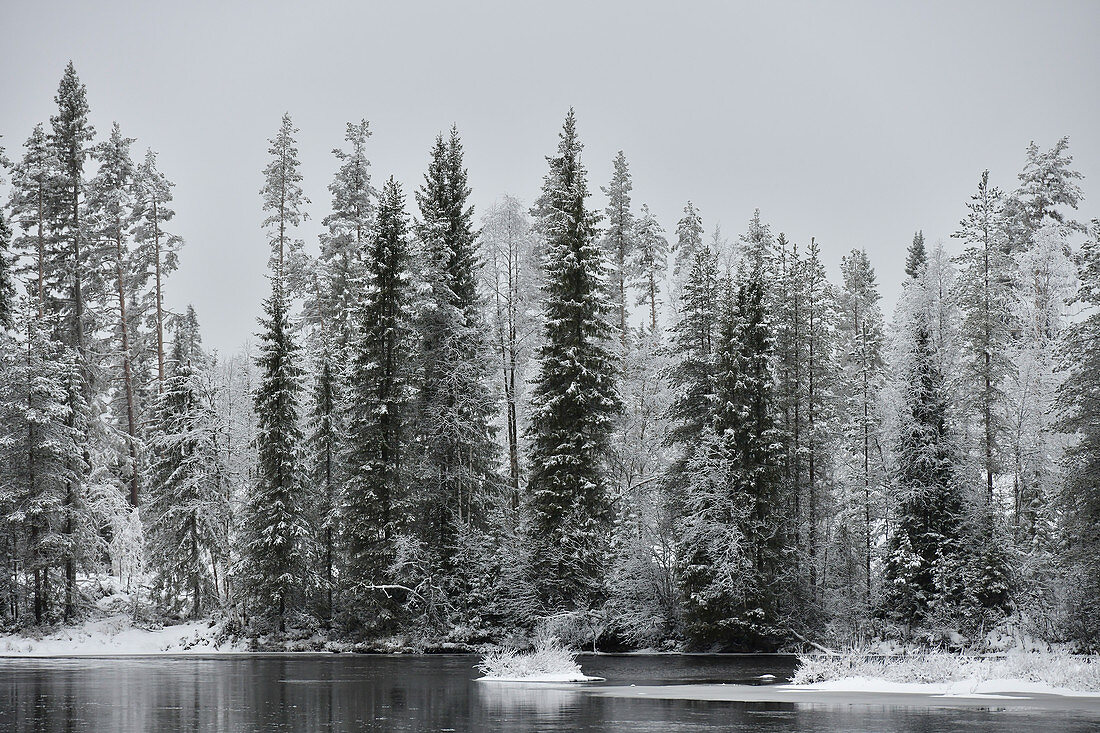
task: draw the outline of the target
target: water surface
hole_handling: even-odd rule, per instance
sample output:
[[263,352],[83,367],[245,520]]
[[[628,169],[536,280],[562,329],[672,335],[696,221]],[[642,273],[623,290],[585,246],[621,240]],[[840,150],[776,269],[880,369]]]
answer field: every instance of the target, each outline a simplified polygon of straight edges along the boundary
[[[424,656],[327,655],[323,656],[246,655],[227,657],[124,657],[88,659],[0,659],[0,731],[155,731],[159,733],[194,731],[628,731],[632,733],[720,730],[769,731],[1036,731],[1070,733],[1100,730],[1100,718],[1080,712],[997,708],[943,709],[878,705],[710,702],[686,700],[650,700],[589,694],[590,686],[522,686],[475,682],[477,657],[468,655]],[[772,674],[782,683],[794,669],[795,658],[781,655],[581,656],[584,672],[607,678],[607,685],[737,682],[760,684],[759,675]]]

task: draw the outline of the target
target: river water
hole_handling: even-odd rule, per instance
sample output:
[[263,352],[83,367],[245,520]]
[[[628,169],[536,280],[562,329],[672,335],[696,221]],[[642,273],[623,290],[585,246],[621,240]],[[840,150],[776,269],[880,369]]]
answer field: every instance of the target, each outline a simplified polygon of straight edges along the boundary
[[[946,709],[876,705],[711,702],[607,697],[594,693],[598,686],[505,685],[475,682],[477,657],[467,655],[423,656],[328,655],[324,656],[243,655],[212,657],[131,657],[52,659],[0,659],[0,731],[180,732],[205,731],[626,731],[632,733],[718,730],[771,731],[1036,731],[1070,733],[1100,730],[1100,720],[1094,715],[1065,711],[990,708]],[[738,682],[760,684],[759,676],[770,674],[782,683],[794,669],[794,658],[780,655],[722,656],[645,656],[581,655],[580,662],[585,673],[605,677],[608,685]]]

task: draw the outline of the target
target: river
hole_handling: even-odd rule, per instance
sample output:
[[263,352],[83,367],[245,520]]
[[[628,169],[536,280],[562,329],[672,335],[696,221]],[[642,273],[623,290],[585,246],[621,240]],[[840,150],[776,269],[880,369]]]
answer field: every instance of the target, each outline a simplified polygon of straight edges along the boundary
[[[475,656],[273,655],[236,655],[201,657],[127,657],[46,659],[0,658],[0,731],[178,732],[219,731],[613,731],[673,733],[710,730],[779,731],[1035,731],[1071,733],[1100,730],[1100,718],[1085,712],[995,708],[931,708],[891,705],[702,702],[611,697],[598,694],[600,686],[520,685],[476,682]],[[782,683],[794,670],[795,658],[781,655],[621,655],[581,655],[580,662],[585,673],[605,677],[609,686],[718,682],[761,684],[760,676],[769,674]]]

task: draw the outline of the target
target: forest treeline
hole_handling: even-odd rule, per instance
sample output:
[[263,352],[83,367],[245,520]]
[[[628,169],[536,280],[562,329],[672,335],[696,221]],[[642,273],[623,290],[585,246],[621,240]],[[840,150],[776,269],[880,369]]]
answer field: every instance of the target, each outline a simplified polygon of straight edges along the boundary
[[[392,177],[378,185],[369,162],[369,122],[348,123],[323,205],[304,197],[294,123],[287,114],[270,140],[261,196],[270,286],[254,347],[226,358],[204,350],[195,311],[169,312],[164,296],[184,242],[173,231],[172,185],[151,150],[139,156],[117,123],[99,138],[89,123],[86,92],[70,62],[56,93],[57,111],[12,154],[0,230],[0,624],[14,628],[76,620],[93,606],[95,579],[111,574],[135,601],[163,617],[223,616],[250,634],[322,629],[336,639],[409,638],[465,643],[503,639],[542,624],[571,641],[609,648],[775,649],[804,639],[840,643],[879,638],[980,641],[993,629],[1096,648],[1100,643],[1100,222],[1077,222],[1082,189],[1064,138],[1048,150],[1030,144],[1018,179],[1002,190],[980,171],[950,252],[920,234],[888,251],[907,264],[897,308],[886,322],[869,253],[853,248],[831,281],[817,242],[792,242],[756,212],[739,235],[727,239],[689,202],[671,232],[635,200],[627,157],[614,156],[602,211],[593,206],[574,113],[569,111],[536,201],[528,207],[507,195],[476,217],[457,128],[435,139],[422,182],[408,195]],[[306,246],[298,230],[309,212],[323,217],[319,247]]]

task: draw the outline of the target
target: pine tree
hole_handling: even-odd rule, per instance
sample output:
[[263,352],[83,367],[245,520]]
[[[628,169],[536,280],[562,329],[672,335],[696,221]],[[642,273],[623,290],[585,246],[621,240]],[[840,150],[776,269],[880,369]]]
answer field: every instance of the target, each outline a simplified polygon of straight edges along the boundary
[[163,282],[166,277],[178,267],[178,253],[183,243],[183,238],[165,231],[164,226],[174,218],[175,212],[171,207],[173,185],[157,167],[156,152],[147,149],[143,162],[136,172],[132,224],[136,248],[135,257],[137,272],[143,279],[152,276],[154,287],[151,325],[155,333],[157,364],[157,390],[161,389],[166,379],[165,362],[166,351],[164,334],[166,325]]
[[1028,241],[1043,224],[1049,222],[1066,225],[1072,229],[1083,230],[1083,226],[1066,215],[1064,208],[1076,210],[1084,195],[1076,181],[1083,178],[1082,174],[1072,168],[1072,156],[1068,153],[1069,137],[1063,137],[1048,151],[1041,151],[1034,142],[1030,143],[1026,152],[1027,162],[1018,177],[1020,184],[1017,190],[1006,202],[1006,215],[1009,232],[1006,245],[1011,251],[1026,248]]
[[449,139],[437,136],[425,182],[416,196],[421,216],[415,228],[423,250],[429,290],[418,324],[420,369],[415,434],[418,483],[421,488],[419,536],[431,559],[445,577],[457,580],[453,563],[464,529],[476,524],[483,513],[486,491],[494,477],[495,444],[489,423],[494,406],[486,384],[490,367],[481,317],[481,304],[477,286],[481,257],[472,223],[473,209],[468,203],[470,192],[457,128],[452,128]]
[[1012,263],[1003,240],[1002,225],[1002,196],[998,189],[990,185],[988,170],[983,172],[977,191],[968,205],[969,212],[956,236],[968,244],[959,260],[962,267],[959,293],[964,315],[963,329],[970,352],[967,373],[975,388],[971,392],[982,428],[981,447],[981,462],[985,475],[985,505],[991,522],[994,502],[994,481],[1000,467],[1001,436],[1004,430],[1004,381],[1011,368],[1008,351],[1013,323]]
[[532,523],[531,543],[535,558],[534,579],[543,608],[548,612],[586,608],[599,601],[608,524],[607,471],[604,463],[620,402],[617,394],[615,361],[606,344],[613,330],[607,320],[608,306],[603,293],[604,269],[596,240],[595,217],[586,208],[587,188],[573,113],[571,109],[565,120],[556,156],[548,158],[549,168],[536,211],[546,244],[545,273],[545,338],[532,397],[529,492]]
[[610,265],[611,300],[616,311],[617,323],[622,341],[625,346],[629,333],[627,326],[628,309],[626,291],[628,283],[630,264],[637,246],[635,234],[635,220],[630,207],[631,201],[632,180],[624,153],[620,149],[613,161],[613,174],[608,186],[601,189],[608,198],[606,213],[608,225],[603,237],[603,246]]
[[271,253],[269,266],[283,281],[291,294],[300,293],[306,286],[304,279],[306,275],[302,240],[293,238],[292,230],[309,217],[302,207],[311,202],[304,195],[301,185],[302,179],[295,136],[299,130],[293,126],[289,113],[283,114],[279,130],[270,141],[269,154],[272,160],[264,169],[265,184],[260,192],[263,198],[263,210],[269,213],[262,225],[269,230],[268,237]]
[[822,532],[832,499],[832,484],[835,468],[834,458],[839,448],[839,437],[836,431],[836,380],[838,364],[835,354],[837,335],[836,293],[827,279],[816,240],[812,238],[802,270],[805,293],[805,375],[806,435],[807,551],[811,592],[817,597],[819,584],[825,571],[821,558]]
[[650,325],[650,333],[656,333],[658,328],[658,306],[657,297],[661,291],[667,264],[668,243],[663,229],[649,210],[644,204],[641,209],[641,214],[635,225],[635,248],[631,262],[632,283],[640,290],[638,305],[649,305]]
[[[12,231],[2,206],[0,208],[0,330],[13,328],[15,317],[15,285],[13,272],[15,263],[12,251]],[[4,184],[3,175],[3,170],[11,165],[4,154],[4,148],[0,145],[0,185]]]
[[154,589],[161,603],[171,611],[181,610],[181,600],[189,599],[189,615],[195,619],[210,610],[218,597],[217,565],[225,559],[228,540],[222,518],[229,512],[230,506],[218,476],[221,471],[218,441],[219,422],[211,392],[204,380],[207,358],[201,349],[197,321],[192,308],[177,325],[170,372],[163,393],[157,398],[155,430],[152,445],[151,483],[142,512],[147,526],[148,564],[154,571]]
[[299,425],[301,386],[300,353],[291,329],[286,289],[277,272],[272,278],[272,295],[265,301],[261,352],[256,362],[261,370],[261,382],[255,393],[255,408],[258,420],[256,440],[258,474],[249,496],[243,523],[243,543],[244,565],[241,576],[244,595],[255,616],[273,622],[278,631],[285,631],[286,619],[301,609],[308,582],[306,569],[309,558],[309,534],[302,494],[302,438]]
[[133,139],[122,137],[119,125],[115,122],[109,139],[95,148],[94,154],[100,164],[98,173],[88,184],[88,206],[101,253],[96,258],[113,264],[112,272],[103,272],[104,280],[114,280],[117,312],[116,329],[120,359],[123,404],[122,408],[129,464],[123,477],[129,485],[130,506],[138,507],[140,470],[138,453],[139,431],[133,372],[132,336],[137,325],[133,316],[133,303],[130,297],[135,285],[130,238],[129,216],[131,212],[134,169],[129,152]]
[[321,238],[321,255],[316,264],[312,293],[306,304],[307,317],[314,322],[314,339],[313,379],[309,421],[312,428],[308,436],[309,469],[313,496],[313,516],[320,556],[323,596],[321,615],[330,621],[335,614],[339,551],[339,515],[347,469],[342,455],[346,433],[343,406],[346,395],[346,366],[355,330],[356,302],[363,286],[365,264],[372,235],[375,190],[371,184],[370,163],[366,156],[366,142],[371,135],[366,119],[347,124],[345,137],[349,150],[334,149],[333,154],[341,164],[328,188],[331,195],[331,213],[322,220],[328,231]]
[[346,415],[347,434],[345,459],[348,469],[342,527],[347,554],[349,602],[360,602],[359,615],[353,622],[369,625],[371,611],[362,603],[380,598],[373,590],[386,588],[385,578],[395,558],[397,535],[404,530],[408,512],[408,469],[405,456],[408,445],[411,314],[410,252],[403,192],[392,177],[384,184],[378,203],[376,225],[365,277],[366,291],[356,316],[356,340],[351,347]]

